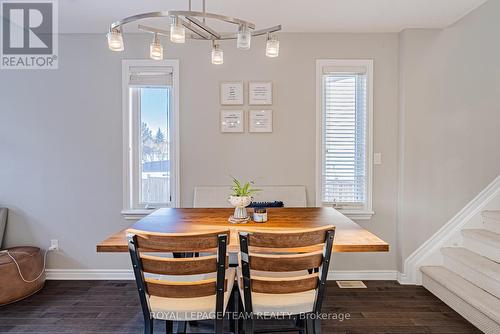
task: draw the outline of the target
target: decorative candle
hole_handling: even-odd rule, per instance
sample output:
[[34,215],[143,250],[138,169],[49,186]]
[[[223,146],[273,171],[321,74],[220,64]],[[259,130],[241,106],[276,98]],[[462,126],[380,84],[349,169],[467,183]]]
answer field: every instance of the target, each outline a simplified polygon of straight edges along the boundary
[[265,208],[255,208],[254,211],[253,215],[253,219],[255,222],[262,223],[266,222],[268,220],[267,215],[267,209]]

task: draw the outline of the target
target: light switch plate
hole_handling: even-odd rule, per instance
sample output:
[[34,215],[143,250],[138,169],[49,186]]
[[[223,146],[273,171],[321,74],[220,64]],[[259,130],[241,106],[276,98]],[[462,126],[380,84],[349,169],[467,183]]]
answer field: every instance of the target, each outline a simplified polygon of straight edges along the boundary
[[381,153],[374,153],[373,160],[375,161],[373,161],[375,165],[381,165],[382,163],[382,157]]

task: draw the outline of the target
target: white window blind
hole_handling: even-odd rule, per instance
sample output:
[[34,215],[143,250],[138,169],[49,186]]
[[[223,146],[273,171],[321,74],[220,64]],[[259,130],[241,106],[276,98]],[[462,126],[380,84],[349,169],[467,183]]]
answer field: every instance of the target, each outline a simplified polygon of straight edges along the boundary
[[362,208],[366,205],[367,197],[367,76],[364,70],[351,68],[347,71],[342,71],[331,67],[322,73],[323,121],[322,198],[324,203],[333,203],[343,208]]
[[129,82],[129,87],[157,87],[172,86],[172,67],[163,67],[159,66],[157,67],[130,67]]

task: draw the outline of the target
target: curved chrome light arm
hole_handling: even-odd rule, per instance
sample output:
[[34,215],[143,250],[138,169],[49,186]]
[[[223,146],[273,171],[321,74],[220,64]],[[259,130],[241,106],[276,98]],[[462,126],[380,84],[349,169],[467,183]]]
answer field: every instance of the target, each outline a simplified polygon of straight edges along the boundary
[[206,13],[195,11],[157,11],[155,12],[149,12],[135,15],[124,18],[118,21],[113,22],[110,27],[110,30],[115,30],[124,25],[135,21],[149,18],[172,17],[178,16],[189,17],[193,17],[210,18],[215,19],[234,24],[240,25],[244,25],[251,29],[255,29],[255,25],[253,23],[236,18],[231,17],[217,14],[210,13]]
[[[170,35],[169,31],[162,29],[148,26],[139,24],[137,29],[144,31],[152,33],[156,33],[163,36],[168,36]],[[255,31],[252,32],[252,36],[260,36],[279,31],[281,30],[281,24],[276,26],[272,27]],[[224,34],[219,36],[221,38],[211,38],[214,40],[231,40],[237,38],[237,34]],[[198,35],[190,34],[185,36],[197,40],[205,40],[210,38],[201,37]]]
[[139,14],[127,17],[122,19],[118,21],[113,22],[110,27],[110,31],[113,30],[117,29],[126,24],[139,20],[148,18],[165,17],[169,17],[169,11],[158,11],[156,12],[151,12]]

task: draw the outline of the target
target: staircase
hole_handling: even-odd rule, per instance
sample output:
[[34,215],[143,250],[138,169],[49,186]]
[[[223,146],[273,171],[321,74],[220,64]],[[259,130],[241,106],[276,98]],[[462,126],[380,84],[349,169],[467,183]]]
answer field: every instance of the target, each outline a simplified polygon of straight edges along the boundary
[[483,222],[481,228],[465,229],[461,231],[463,243],[461,247],[441,247],[443,262],[442,266],[425,266],[421,267],[423,286],[434,294],[482,331],[488,334],[500,334],[500,211],[490,211],[481,212]]

